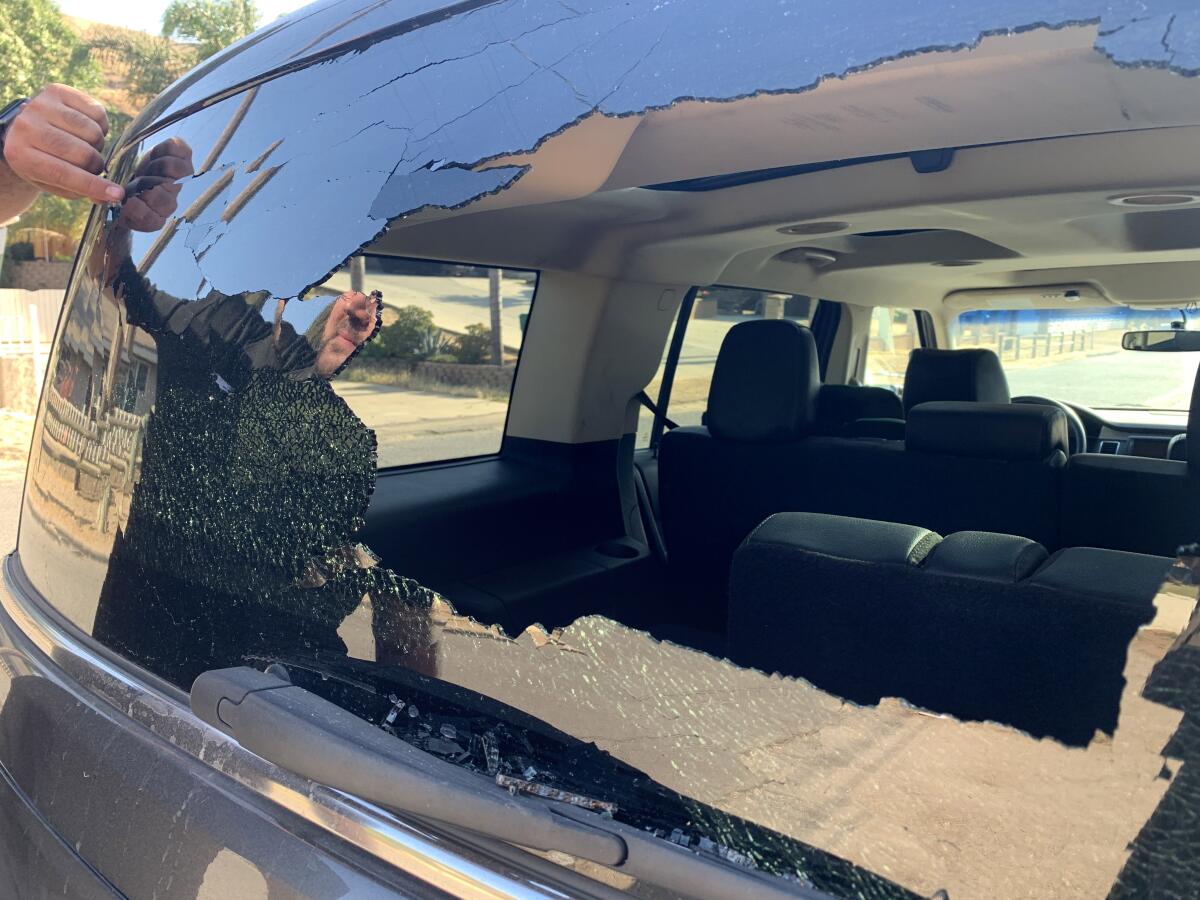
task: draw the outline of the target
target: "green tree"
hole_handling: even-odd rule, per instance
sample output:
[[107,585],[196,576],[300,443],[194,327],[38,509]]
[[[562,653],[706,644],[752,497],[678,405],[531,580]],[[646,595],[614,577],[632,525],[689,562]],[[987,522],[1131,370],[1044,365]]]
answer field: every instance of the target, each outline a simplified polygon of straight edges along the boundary
[[164,37],[194,44],[199,60],[206,59],[240,38],[251,33],[257,26],[259,14],[253,0],[173,0],[164,13],[162,31]]
[[48,82],[65,83],[83,90],[93,89],[100,81],[99,69],[90,57],[89,48],[81,43],[66,23],[57,7],[51,0],[0,0],[0,106],[17,97],[32,95]]
[[[49,82],[65,83],[85,91],[94,89],[101,81],[100,69],[90,55],[90,48],[81,42],[65,21],[56,5],[50,0],[0,0],[0,107],[18,97],[33,95]],[[91,204],[86,201],[70,201],[43,195],[21,219],[23,225],[47,228],[77,238]]]
[[87,200],[69,200],[43,193],[29,210],[20,217],[19,227],[28,227],[41,228],[64,235],[77,241],[84,228],[91,205]]
[[196,48],[176,43],[165,37],[159,37],[128,29],[97,25],[87,31],[87,40],[94,58],[105,63],[110,70],[117,70],[123,87],[133,101],[140,105],[145,105],[198,62]]
[[396,359],[415,362],[441,350],[440,346],[432,347],[431,334],[440,333],[435,324],[432,313],[420,307],[411,305],[395,309],[395,320],[381,328],[373,341],[367,344],[363,351],[364,358],[385,359]]
[[492,330],[481,323],[467,325],[464,335],[457,336],[455,351],[458,361],[465,364],[484,364],[492,361]]

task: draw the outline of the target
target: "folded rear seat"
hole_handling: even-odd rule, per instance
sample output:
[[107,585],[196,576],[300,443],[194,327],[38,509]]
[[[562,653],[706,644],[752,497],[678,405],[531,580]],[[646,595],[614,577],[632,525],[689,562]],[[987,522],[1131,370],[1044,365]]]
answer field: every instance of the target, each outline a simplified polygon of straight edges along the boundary
[[874,704],[884,697],[900,697],[917,706],[971,720],[991,720],[1078,746],[1086,745],[1098,729],[1111,735],[1116,727],[1127,647],[1138,627],[1154,618],[1153,599],[1172,561],[1162,557],[1087,548],[1068,548],[1049,556],[1044,547],[1026,538],[982,532],[959,532],[943,538],[928,528],[811,513],[780,513],[769,518],[750,535],[735,554],[731,573],[728,636],[730,656],[736,663],[805,678],[826,691],[861,704]]

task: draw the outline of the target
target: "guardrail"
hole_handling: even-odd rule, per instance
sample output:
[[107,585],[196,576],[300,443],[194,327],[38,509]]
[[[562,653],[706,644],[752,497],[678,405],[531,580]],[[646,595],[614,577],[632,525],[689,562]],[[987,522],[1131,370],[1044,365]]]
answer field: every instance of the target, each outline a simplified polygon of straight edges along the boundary
[[1010,358],[1016,360],[1087,351],[1095,349],[1095,330],[1076,330],[1053,333],[1019,335],[1000,335],[997,341],[997,353],[1003,360],[1008,352]]

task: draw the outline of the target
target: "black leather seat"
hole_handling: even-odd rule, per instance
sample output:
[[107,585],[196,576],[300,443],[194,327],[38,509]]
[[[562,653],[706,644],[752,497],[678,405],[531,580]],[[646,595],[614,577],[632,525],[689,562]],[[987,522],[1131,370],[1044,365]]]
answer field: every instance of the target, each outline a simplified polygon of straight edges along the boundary
[[919,348],[912,351],[907,365],[902,398],[905,412],[920,404],[938,401],[952,401],[994,403],[1008,403],[1011,399],[1007,380],[998,356],[989,349],[967,349],[951,350]]
[[884,387],[824,384],[818,393],[817,424],[820,433],[833,436],[854,436],[875,437],[861,423],[876,421],[891,421],[903,419],[904,410],[899,394]]
[[1004,403],[936,402],[919,404],[908,411],[906,450],[895,477],[896,487],[892,504],[874,511],[867,517],[920,524],[944,533],[972,530],[1007,533],[1032,539],[1054,549],[1062,545],[1059,523],[1060,494],[1069,441],[1065,415],[1058,408]]
[[909,448],[894,441],[867,441],[821,435],[816,412],[821,390],[812,333],[789,321],[759,321],[740,324],[730,330],[719,353],[710,390],[706,427],[675,428],[664,435],[660,448],[659,483],[663,528],[676,594],[689,604],[678,619],[721,628],[725,619],[724,589],[734,551],[750,531],[770,514],[787,511],[810,511],[906,522],[944,531],[969,529],[1019,534],[1057,546],[1058,483],[1066,444],[1066,424],[1059,409],[969,402],[925,404],[911,411]]
[[724,587],[732,552],[753,526],[777,507],[769,495],[785,481],[790,485],[806,478],[796,457],[796,445],[815,430],[820,378],[816,342],[808,329],[789,320],[755,320],[733,326],[723,340],[714,370],[703,427],[680,427],[663,434],[659,459],[659,486],[664,535],[678,596],[687,597],[693,606],[682,617],[690,623],[721,629],[724,621]]
[[1050,557],[1041,544],[1011,535],[962,531],[943,538],[928,529],[901,524],[798,513],[774,515],[757,528],[735,554],[730,582],[728,652],[736,663],[805,678],[828,692],[859,703],[874,704],[884,697],[901,697],[922,707],[963,718],[996,721],[1076,745],[1087,745],[1097,729],[1112,735],[1117,723],[1127,646],[1139,627],[1153,618],[1155,594],[1171,564],[1171,559],[1096,549],[1065,549]]
[[900,440],[905,436],[904,420],[911,408],[928,402],[951,401],[1007,404],[1011,400],[1007,380],[998,356],[989,349],[944,350],[929,348],[917,348],[912,351],[906,369],[902,398],[902,410],[892,418],[863,418],[847,432],[854,436],[869,436]]
[[1200,541],[1200,372],[1192,392],[1187,434],[1181,453],[1186,459],[1160,459],[1087,453],[1072,456],[1065,472],[1062,514],[1063,540],[1067,545],[1100,547],[1174,556],[1178,547]]

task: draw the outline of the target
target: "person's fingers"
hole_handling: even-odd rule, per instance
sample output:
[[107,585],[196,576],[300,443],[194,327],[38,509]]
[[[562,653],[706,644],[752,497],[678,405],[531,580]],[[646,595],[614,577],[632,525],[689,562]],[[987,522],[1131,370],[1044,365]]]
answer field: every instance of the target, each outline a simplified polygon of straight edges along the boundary
[[48,109],[45,114],[48,121],[63,131],[85,142],[97,151],[102,151],[104,146],[105,134],[100,124],[93,119],[73,108],[65,105],[58,105]]
[[56,128],[52,128],[45,131],[34,140],[33,146],[41,150],[92,174],[97,175],[103,171],[104,165],[103,159],[94,147],[74,135]]
[[123,225],[133,230],[148,232],[157,231],[165,225],[166,217],[159,214],[139,197],[130,200],[123,205],[118,221]]
[[31,185],[41,191],[51,193],[64,199],[73,200],[85,199],[84,195],[74,193],[57,186],[42,184],[34,180],[24,179]]
[[119,202],[124,196],[124,190],[116,184],[41,149],[25,144],[10,148],[6,142],[5,157],[13,171],[21,178],[56,194],[72,194],[88,198],[97,203]]
[[157,158],[144,160],[138,167],[138,175],[151,177],[173,179],[181,179],[191,176],[194,171],[190,160],[176,156],[162,156]]
[[101,129],[103,134],[107,135],[109,128],[107,113],[103,105],[85,93],[67,85],[59,84],[51,84],[46,87],[42,93],[48,95],[93,120]]
[[176,198],[169,192],[160,187],[147,192],[139,198],[150,208],[165,220],[178,208]]

